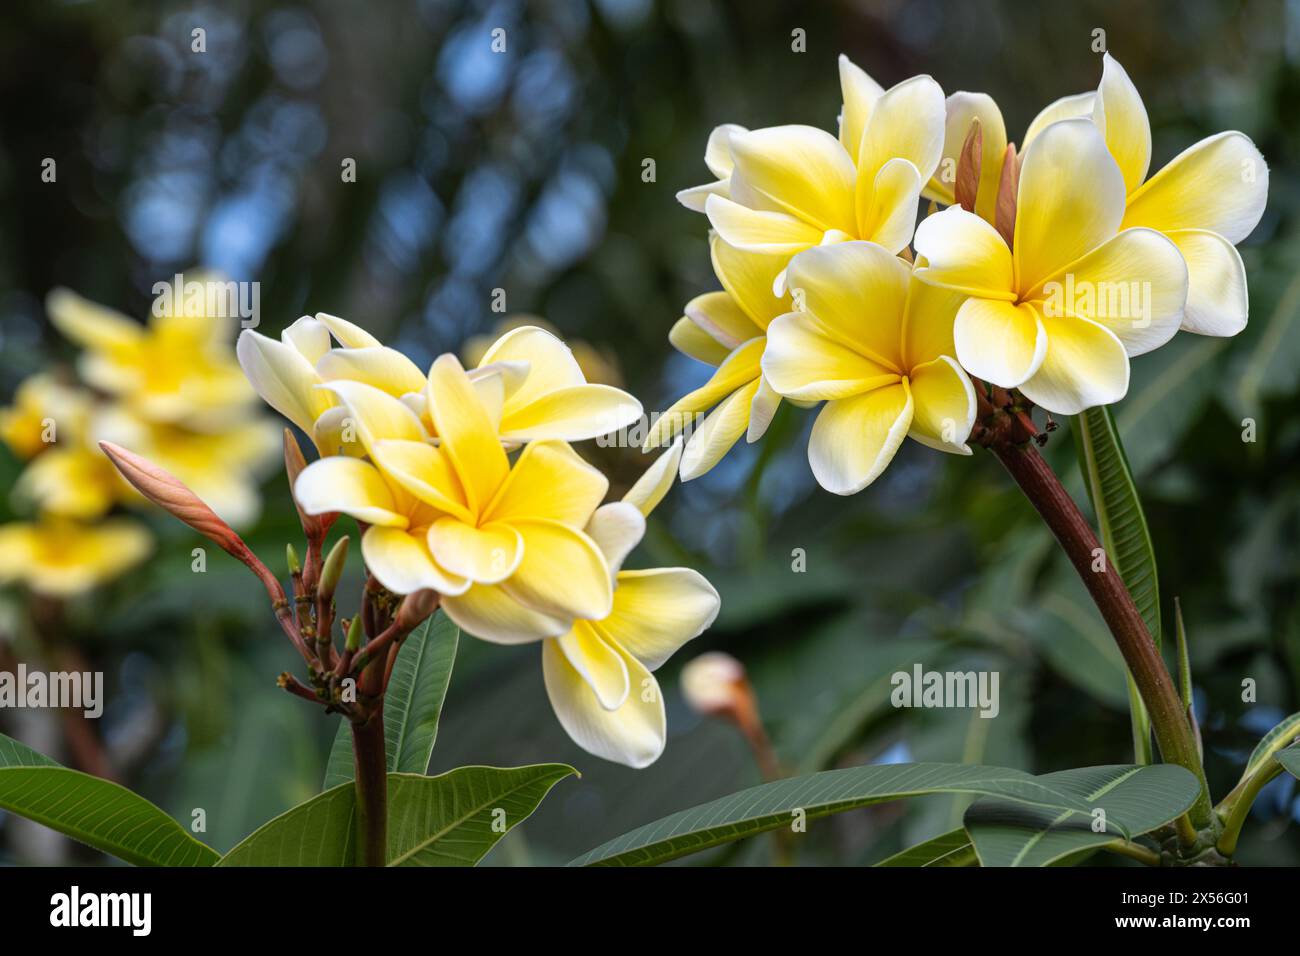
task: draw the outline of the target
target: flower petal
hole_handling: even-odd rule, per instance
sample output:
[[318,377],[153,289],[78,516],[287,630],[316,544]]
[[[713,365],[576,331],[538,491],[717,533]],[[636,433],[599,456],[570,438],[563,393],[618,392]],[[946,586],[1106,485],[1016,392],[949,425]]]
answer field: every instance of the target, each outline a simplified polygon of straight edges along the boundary
[[[900,371],[901,334],[910,270],[906,264],[877,244],[864,242],[847,242],[808,250],[792,259],[788,272],[788,282],[797,308],[812,315],[828,334],[846,347],[871,360],[896,372]],[[773,377],[774,388],[784,391]]]
[[619,572],[613,610],[609,616],[596,624],[596,628],[652,671],[657,669],[686,642],[700,635],[713,623],[720,609],[720,598],[715,588],[698,572],[685,568],[663,568],[657,569]]
[[367,452],[372,454],[375,444],[382,440],[424,441],[427,436],[424,428],[413,411],[398,399],[370,385],[360,382],[341,380],[317,385],[317,392],[336,395],[350,414],[340,423],[344,442],[349,438],[349,432],[353,432]]
[[471,513],[481,514],[509,475],[509,464],[489,415],[456,357],[445,353],[434,361],[428,377],[428,394],[429,410],[444,452],[449,456],[463,487]]
[[824,489],[839,495],[853,494],[863,489],[884,471],[908,433],[913,415],[913,402],[907,383],[903,381],[851,397],[830,402],[821,410],[813,426],[808,451],[810,463],[815,477]]
[[474,518],[466,504],[463,490],[449,460],[442,450],[422,441],[382,440],[375,443],[370,456],[381,472],[411,495],[434,508],[468,522]]
[[1047,354],[1037,372],[1020,386],[1021,393],[1049,412],[1064,415],[1075,415],[1087,408],[1111,404],[1122,398],[1127,391],[1129,379],[1129,361],[1123,346],[1115,333],[1099,324],[1083,318],[1043,316],[1041,320],[1049,338]]
[[669,333],[670,344],[680,352],[692,358],[710,365],[717,366],[726,358],[730,351],[728,347],[720,343],[689,317],[683,316],[674,324]]
[[767,339],[760,336],[736,348],[718,368],[706,384],[682,397],[667,410],[654,419],[643,445],[643,451],[660,446],[694,422],[696,416],[760,375],[760,363]]
[[281,332],[281,341],[295,349],[314,365],[330,350],[330,334],[328,328],[311,316],[302,316]]
[[853,198],[856,173],[852,159],[835,137],[813,126],[789,125],[737,133],[730,137],[731,152],[735,165],[731,175],[730,194],[732,199],[753,209],[781,212],[795,217],[822,232],[832,229],[853,230]]
[[1084,93],[1066,96],[1058,99],[1043,109],[1030,124],[1021,143],[1019,153],[1023,156],[1031,143],[1049,126],[1059,121],[1072,118],[1092,117],[1095,101],[1095,92],[1089,91]]
[[1267,201],[1269,172],[1266,162],[1253,142],[1241,132],[1229,131],[1202,140],[1182,152],[1130,196],[1123,222],[1124,226],[1146,226],[1164,232],[1185,229],[1202,229],[1218,233],[1234,244],[1246,238],[1259,222]]
[[976,411],[976,394],[968,376],[952,358],[945,355],[912,369],[909,377],[914,409],[909,435],[920,443],[944,452],[968,455],[972,453],[966,442],[974,423]]
[[714,467],[745,431],[748,425],[750,408],[761,379],[757,377],[730,395],[709,414],[687,441],[683,452],[680,473],[683,481],[691,480],[706,473]]
[[614,711],[609,711],[600,706],[595,694],[569,662],[554,639],[543,644],[543,673],[549,699],[561,725],[578,746],[598,757],[635,768],[644,768],[658,759],[666,743],[666,717],[660,688],[654,678],[638,663],[623,656],[628,669],[630,692],[621,707]]
[[1015,388],[1034,374],[1042,363],[1048,347],[1047,335],[1035,309],[1028,304],[1014,305],[1005,301],[970,298],[958,310],[954,327],[954,341],[958,360],[971,375],[1004,388]]
[[954,328],[957,312],[967,297],[962,293],[938,286],[932,286],[921,280],[916,269],[909,283],[905,321],[903,333],[903,367],[908,370],[942,356],[955,356]]
[[[753,321],[730,294],[724,291],[714,291],[697,296],[686,304],[684,310],[687,317],[717,342],[723,345],[728,351],[749,340],[762,335],[763,329]],[[768,297],[775,305],[778,301],[768,288]]]
[[899,83],[885,92],[875,103],[868,118],[859,150],[855,158],[859,178],[865,176],[872,180],[885,164],[895,158],[907,160],[919,171],[922,185],[929,180],[937,167],[943,151],[945,132],[945,100],[941,87],[928,75],[919,75]]
[[629,691],[628,670],[623,657],[597,634],[588,622],[578,621],[569,633],[559,636],[555,641],[570,665],[583,679],[594,693],[601,707],[608,711],[617,710],[626,701]]
[[705,204],[705,210],[712,226],[726,242],[745,251],[792,255],[821,241],[823,231],[787,213],[751,209],[733,200],[716,195],[709,195]]
[[704,159],[707,168],[719,179],[727,179],[735,166],[731,151],[731,140],[734,135],[747,132],[746,128],[735,124],[723,124],[714,128],[708,137]]
[[[745,314],[756,331],[742,337],[739,324],[729,326],[730,337],[743,341],[761,332],[774,317],[791,309],[788,295],[777,295],[774,290],[778,275],[786,268],[789,256],[782,254],[772,255],[755,252],[746,252],[730,245],[715,234],[710,241],[711,260],[715,273],[732,300]],[[705,328],[709,328],[708,323],[701,323]]]
[[425,376],[411,360],[396,350],[382,346],[376,347],[329,350],[317,363],[316,369],[323,380],[349,380],[362,382],[382,390],[395,397],[411,392],[422,392],[425,385]]
[[505,395],[510,408],[525,405],[555,390],[570,386],[584,384],[586,380],[577,361],[569,347],[557,336],[537,326],[521,326],[506,333],[488,348],[479,364],[480,369],[494,363],[527,363],[527,375],[521,379],[511,377]]
[[482,511],[486,520],[512,522],[518,519],[547,519],[582,528],[608,491],[608,481],[602,473],[584,460],[567,444],[559,440],[534,441],[526,446],[494,500]]
[[839,140],[854,161],[859,153],[864,132],[874,106],[884,92],[883,88],[845,55],[841,54],[838,59],[838,66],[843,102],[839,125]]
[[612,575],[617,574],[627,556],[641,540],[644,535],[646,523],[642,512],[634,505],[626,501],[618,501],[603,505],[595,510],[585,528],[585,532],[597,545],[604,557]]
[[62,335],[78,346],[92,351],[113,352],[138,346],[145,336],[145,328],[120,312],[95,303],[65,288],[55,288],[46,297],[46,308],[52,322]]
[[325,313],[317,312],[315,318],[327,327],[336,340],[346,348],[373,348],[383,346],[379,340],[359,326],[336,316]]
[[1187,296],[1188,270],[1176,245],[1158,231],[1136,227],[1123,231],[1068,267],[1065,273],[1054,277],[1042,287],[1043,298],[1034,302],[1037,309],[1047,316],[1074,315],[1097,322],[1114,332],[1131,356],[1143,354],[1167,342],[1179,329]]
[[524,556],[514,574],[500,586],[508,595],[533,610],[552,617],[584,618],[598,620],[607,616],[612,605],[612,590],[608,567],[597,545],[583,533],[556,521],[530,519],[510,521],[524,539]]
[[1234,336],[1246,327],[1249,307],[1247,281],[1244,266],[1237,250],[1226,238],[1214,232],[1188,229],[1164,233],[1178,248],[1187,264],[1189,284],[1187,301],[1181,328],[1199,334],[1221,336]]
[[766,378],[762,377],[751,403],[745,441],[752,443],[757,441],[765,434],[780,405],[781,397]]
[[461,595],[448,597],[444,595],[441,605],[454,623],[464,631],[488,642],[500,644],[516,644],[529,643],[563,634],[573,626],[572,618],[558,618],[545,615],[525,606],[507,594],[501,585],[473,585]]
[[300,473],[294,485],[293,493],[300,507],[308,514],[345,513],[369,524],[405,528],[409,519],[397,512],[393,495],[378,469],[368,462],[348,457],[329,457],[312,462]]
[[310,362],[294,347],[262,335],[250,329],[244,329],[238,338],[236,348],[237,358],[248,380],[265,402],[308,434],[313,434],[313,425],[319,414],[332,404],[332,399],[313,391],[321,380]]
[[926,282],[983,298],[1015,300],[1015,286],[1013,256],[1002,236],[986,220],[959,207],[954,206],[925,218],[916,229],[915,244],[918,255],[924,259],[924,264],[918,259],[916,276]]
[[1104,53],[1103,76],[1094,101],[1092,117],[1094,122],[1103,133],[1107,147],[1122,172],[1127,190],[1130,194],[1141,186],[1146,177],[1151,157],[1151,133],[1147,113],[1141,97],[1125,70],[1109,53]]
[[900,373],[878,363],[843,344],[840,337],[832,337],[822,323],[810,313],[790,313],[775,320],[769,327],[768,342],[762,361],[763,377],[779,395],[801,401],[834,400],[857,394],[897,381]]
[[855,200],[858,235],[863,239],[879,244],[892,254],[898,254],[911,240],[915,230],[918,204],[925,180],[918,168],[908,159],[896,158],[886,162],[873,177],[859,177]]
[[993,221],[1002,166],[1008,141],[1002,115],[995,101],[985,93],[958,91],[948,96],[945,102],[945,130],[943,154],[939,165],[927,186],[926,195],[945,205],[954,205],[956,171],[961,152],[974,121],[980,121],[982,147],[981,152],[980,179],[977,190],[975,213],[987,221]]
[[1066,119],[1053,124],[1040,133],[1024,157],[1020,174],[1013,248],[1019,290],[1028,290],[1115,235],[1123,218],[1126,192],[1122,173],[1110,155],[1098,129],[1089,119]]
[[648,516],[669,491],[677,475],[683,451],[684,441],[679,437],[637,480],[624,496],[622,500],[635,506],[644,516]]
[[642,414],[642,405],[628,393],[612,386],[600,384],[582,384],[555,390],[521,407],[512,405],[503,415],[500,430],[501,440],[530,441],[549,439],[581,441],[609,434],[638,421]]
[[507,524],[490,522],[478,527],[473,526],[453,517],[443,517],[434,522],[428,529],[427,544],[436,562],[454,575],[467,578],[477,584],[497,584],[512,575],[523,558],[523,542],[519,532]]
[[467,591],[471,585],[468,579],[456,576],[439,567],[431,555],[424,540],[424,535],[393,527],[371,526],[362,537],[362,553],[367,568],[384,587],[396,594],[409,594],[422,589],[434,589],[442,595],[444,602]]

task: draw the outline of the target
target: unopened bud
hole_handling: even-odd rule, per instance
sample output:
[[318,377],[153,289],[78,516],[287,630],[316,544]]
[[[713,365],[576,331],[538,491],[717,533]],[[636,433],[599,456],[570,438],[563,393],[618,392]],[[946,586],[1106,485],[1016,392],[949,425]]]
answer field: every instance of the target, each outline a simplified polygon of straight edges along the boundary
[[699,713],[706,715],[733,715],[750,691],[744,667],[736,658],[722,652],[710,652],[699,655],[686,664],[681,672],[681,682],[683,694],[688,704]]
[[349,652],[355,653],[360,650],[364,638],[364,634],[362,626],[361,615],[358,614],[351,619],[348,626],[345,645],[345,650]]
[[344,536],[336,542],[324,561],[318,588],[321,595],[327,600],[334,594],[344,568],[349,547],[349,536]]
[[408,594],[403,600],[396,615],[395,623],[399,630],[408,633],[435,612],[439,604],[440,594],[435,590],[425,589]]
[[288,543],[286,546],[286,562],[291,575],[296,576],[301,573],[301,564],[297,553],[292,544]]
[[287,426],[283,432],[284,461],[290,489],[304,532],[310,538],[320,533],[320,517],[307,514],[298,505],[293,491],[297,478],[306,466],[306,462],[294,433]]

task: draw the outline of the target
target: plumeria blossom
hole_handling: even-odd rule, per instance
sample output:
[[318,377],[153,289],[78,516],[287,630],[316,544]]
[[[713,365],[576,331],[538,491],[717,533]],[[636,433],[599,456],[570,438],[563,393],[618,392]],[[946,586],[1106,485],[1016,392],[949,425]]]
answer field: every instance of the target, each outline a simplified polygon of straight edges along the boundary
[[566,633],[575,618],[604,618],[612,606],[611,584],[605,560],[597,544],[583,530],[607,490],[608,481],[562,441],[545,440],[528,443],[512,466],[499,437],[504,386],[500,372],[484,379],[495,384],[497,401],[487,401],[453,355],[436,359],[426,379],[425,397],[439,441],[433,445],[417,414],[402,401],[365,382],[341,380],[325,383],[353,420],[368,460],[336,455],[311,463],[297,478],[294,492],[300,506],[310,514],[343,512],[368,525],[361,542],[367,566],[384,587],[401,595],[428,588],[440,592],[446,613],[465,630],[490,642],[517,643]]
[[[1148,227],[1163,233],[1177,246],[1187,265],[1189,286],[1181,328],[1198,334],[1233,336],[1245,327],[1248,314],[1248,291],[1244,267],[1235,247],[1258,225],[1267,201],[1269,174],[1264,158],[1250,138],[1238,131],[1220,132],[1191,145],[1148,180],[1152,149],[1151,131],[1145,105],[1125,69],[1108,53],[1103,56],[1102,78],[1096,91],[1063,97],[1042,110],[1026,130],[1021,153],[1050,125],[1063,119],[1088,118],[1097,126],[1122,175],[1126,198],[1121,228]],[[980,121],[983,140],[981,173],[976,212],[991,223],[1007,142],[1001,114],[993,100],[984,94],[961,92],[947,100],[947,131],[940,170],[951,170],[974,118]],[[951,177],[935,176],[925,194],[943,204],[954,203]]]
[[919,196],[938,166],[944,143],[945,116],[943,90],[928,76],[911,77],[886,91],[844,56],[839,61],[843,101],[838,138],[811,126],[791,125],[752,130],[732,125],[716,128],[706,148],[706,163],[717,178],[715,182],[679,193],[678,199],[689,208],[703,210],[722,239],[741,250],[790,256],[812,246],[855,239],[872,240],[897,254],[912,238]]
[[117,398],[146,419],[163,422],[183,422],[190,426],[219,427],[244,414],[255,397],[230,353],[227,334],[232,332],[233,320],[205,314],[183,299],[182,310],[152,315],[145,326],[116,311],[90,301],[66,289],[56,289],[47,297],[47,309],[54,325],[66,338],[83,349],[78,365],[81,376],[89,385]]
[[666,718],[661,689],[652,673],[684,644],[712,625],[721,604],[717,592],[701,574],[688,568],[662,568],[634,571],[621,569],[622,562],[643,537],[646,517],[671,487],[683,450],[680,439],[648,469],[622,500],[598,507],[587,524],[587,533],[598,542],[608,562],[614,585],[612,609],[603,619],[576,620],[568,632],[545,641],[542,650],[545,685],[556,715],[570,737],[589,753],[639,769],[657,761],[666,744]]
[[954,358],[953,325],[962,294],[920,283],[909,264],[874,243],[851,242],[809,250],[792,259],[788,281],[803,309],[777,317],[768,328],[768,344],[762,360],[763,372],[777,392],[792,399],[826,401],[814,424],[807,453],[815,476],[824,489],[843,496],[861,491],[883,472],[907,436],[937,450],[970,455],[966,442],[976,417],[976,398],[972,383]]
[[118,576],[140,562],[151,551],[152,539],[145,529],[131,520],[118,518],[92,524],[46,514],[34,522],[14,522],[0,526],[0,583],[21,582],[34,592],[51,598],[68,598],[82,594]]
[[1187,268],[1175,244],[1150,228],[1120,228],[1125,218],[1125,180],[1095,124],[1079,117],[1050,123],[1031,141],[1020,170],[1012,248],[986,220],[955,206],[924,219],[915,235],[919,279],[969,296],[958,310],[953,331],[957,359],[970,374],[1004,388],[1018,388],[1027,398],[1051,412],[1069,414],[1122,399],[1129,385],[1129,358],[1163,345],[1179,329],[1187,296]]
[[[332,390],[317,387],[328,382],[352,381],[367,384],[407,403],[433,438],[438,430],[426,403],[426,376],[405,354],[384,345],[356,325],[320,312],[315,318],[303,317],[285,330],[279,342],[247,329],[241,336],[237,351],[246,374],[266,401],[310,435],[323,455],[359,451],[346,446],[345,413]],[[588,383],[570,349],[554,335],[537,327],[517,327],[504,335],[489,347],[470,376],[487,401],[500,405],[500,438],[509,444],[538,439],[585,440],[622,428],[641,416],[641,406],[632,396],[612,386]],[[341,343],[342,348],[330,348],[330,334]]]
[[718,368],[706,384],[684,396],[657,419],[646,438],[645,449],[657,447],[693,423],[696,416],[713,408],[689,437],[681,457],[681,477],[686,481],[708,472],[744,433],[751,444],[764,434],[779,406],[780,397],[763,377],[760,365],[770,321],[790,308],[790,295],[774,296],[772,287],[777,274],[785,269],[787,259],[783,254],[742,253],[715,235],[710,238],[713,268],[724,290],[702,294],[686,304],[685,314],[670,331],[670,341],[680,352]]

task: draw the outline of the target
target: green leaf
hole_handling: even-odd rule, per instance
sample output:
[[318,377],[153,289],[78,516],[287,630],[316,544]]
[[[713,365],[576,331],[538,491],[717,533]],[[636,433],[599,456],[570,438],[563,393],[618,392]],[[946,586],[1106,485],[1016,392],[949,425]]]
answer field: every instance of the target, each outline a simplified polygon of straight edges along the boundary
[[[1187,811],[1197,800],[1201,788],[1194,774],[1176,765],[1160,764],[1145,766],[1107,766],[1076,769],[1038,776],[1038,781],[1089,806],[1090,814],[1081,816],[999,799],[978,799],[967,811],[964,822],[982,866],[1043,866],[1073,860],[1119,838],[1131,839],[1165,824]],[[1104,810],[1105,830],[1093,832],[1095,810]]]
[[[405,640],[399,652],[385,697],[384,711],[387,765],[389,772],[427,773],[442,710],[458,646],[459,630],[443,612],[439,612],[414,630]],[[342,719],[330,752],[323,786],[326,790],[353,779],[354,771],[351,731],[347,721]]]
[[1300,778],[1300,744],[1295,744],[1283,750],[1279,751],[1276,755],[1278,762],[1294,777]]
[[[558,764],[544,764],[514,768],[462,767],[436,777],[404,773],[388,773],[388,866],[475,866],[504,834],[529,816],[557,781],[577,772],[570,766]],[[350,782],[338,785],[292,809],[256,830],[221,859],[220,866],[348,866],[354,859],[355,786]]]
[[1277,755],[1280,761],[1282,754],[1300,734],[1300,712],[1286,717],[1261,739],[1250,756],[1242,775],[1242,781],[1254,774],[1259,768],[1263,766],[1270,756]]
[[571,861],[569,865],[592,866],[656,865],[698,851],[790,825],[796,811],[803,811],[808,821],[857,808],[908,797],[940,793],[963,793],[996,796],[1047,808],[1053,813],[1085,813],[1091,808],[1077,799],[1064,796],[1020,770],[959,764],[919,763],[863,766],[828,771],[763,784],[666,817],[622,835]]
[[0,734],[0,808],[44,825],[85,844],[133,864],[143,866],[209,866],[217,862],[219,854],[193,838],[180,824],[151,802],[117,784],[62,766],[11,738]]
[[964,867],[978,864],[978,859],[970,838],[964,828],[960,827],[899,852],[875,864],[878,867]]

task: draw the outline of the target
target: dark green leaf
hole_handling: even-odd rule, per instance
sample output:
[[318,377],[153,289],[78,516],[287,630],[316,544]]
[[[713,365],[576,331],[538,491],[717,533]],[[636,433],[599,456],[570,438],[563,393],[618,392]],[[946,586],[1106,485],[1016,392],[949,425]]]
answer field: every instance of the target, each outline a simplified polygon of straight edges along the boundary
[[1300,778],[1300,744],[1294,744],[1291,746],[1278,752],[1276,756],[1279,763],[1294,777]]
[[[545,764],[515,768],[463,767],[435,777],[394,772],[388,775],[388,866],[473,866],[512,828],[528,817],[557,781],[577,772],[567,765]],[[356,788],[350,782],[334,787],[265,824],[230,851],[218,864],[224,866],[348,866],[354,861],[353,824]]]
[[[1045,866],[1083,855],[1115,840],[1133,838],[1168,823],[1189,809],[1199,796],[1199,784],[1194,774],[1177,765],[1158,764],[1147,766],[1107,766],[1076,769],[1038,776],[1040,782],[1087,805],[1091,812],[1082,816],[995,798],[979,799],[967,810],[964,823],[983,866]],[[1099,820],[1105,823],[1101,832],[1093,832]],[[1104,818],[1092,814],[1104,810]]]
[[1086,813],[1089,807],[1077,799],[1061,795],[1026,773],[1010,769],[957,764],[921,763],[864,766],[834,770],[763,784],[669,816],[622,835],[572,861],[569,865],[652,865],[777,828],[788,827],[800,810],[808,821],[849,810],[907,797],[939,793],[964,793],[996,796],[1049,808],[1053,814],[1064,812]]
[[899,852],[875,864],[879,867],[961,867],[979,864],[971,839],[964,829],[960,827]]
[[1250,756],[1242,775],[1243,780],[1252,775],[1267,761],[1269,757],[1276,753],[1281,761],[1280,753],[1289,747],[1300,734],[1300,713],[1295,713],[1284,719],[1261,739]]
[[146,799],[117,784],[61,766],[15,740],[0,733],[0,808],[44,825],[74,839],[133,864],[144,866],[208,866],[220,859],[215,851],[192,837],[179,823]]
[[[414,630],[406,639],[398,654],[385,698],[384,712],[387,766],[393,772],[427,773],[458,644],[459,630],[445,614],[440,611]],[[351,732],[348,722],[344,719],[340,724],[328,760],[323,790],[353,779],[354,771]]]

